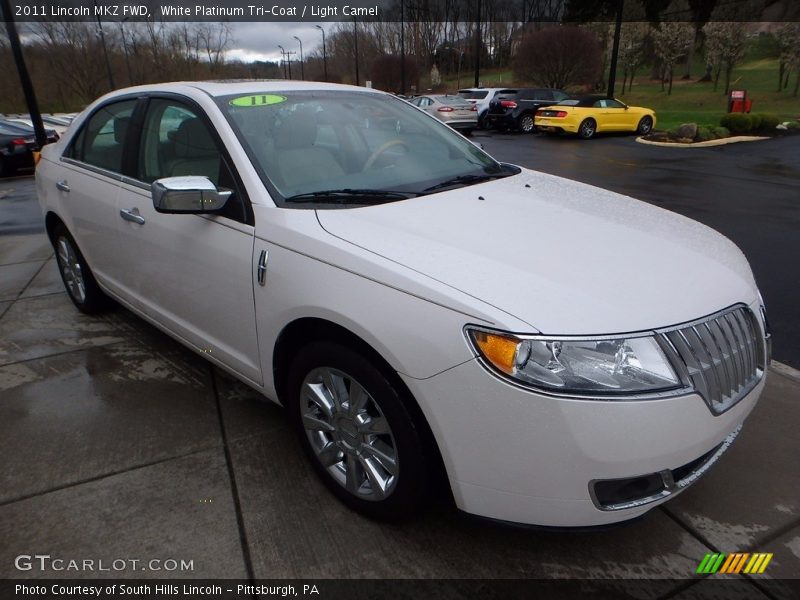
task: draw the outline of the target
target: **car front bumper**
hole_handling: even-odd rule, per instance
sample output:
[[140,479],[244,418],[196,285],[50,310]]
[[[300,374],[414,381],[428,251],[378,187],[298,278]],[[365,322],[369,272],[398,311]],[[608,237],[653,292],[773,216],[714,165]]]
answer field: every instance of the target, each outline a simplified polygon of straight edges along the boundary
[[[678,397],[633,401],[581,400],[549,396],[525,390],[492,376],[476,358],[426,380],[403,378],[420,403],[439,446],[457,506],[468,513],[499,520],[548,526],[571,527],[603,525],[635,518],[682,491],[720,457],[756,403],[765,385],[765,375],[748,395],[724,413],[714,416],[699,394],[691,393]],[[596,480],[639,479],[668,472],[676,475],[671,489],[643,503],[616,509],[598,506],[594,490]]]

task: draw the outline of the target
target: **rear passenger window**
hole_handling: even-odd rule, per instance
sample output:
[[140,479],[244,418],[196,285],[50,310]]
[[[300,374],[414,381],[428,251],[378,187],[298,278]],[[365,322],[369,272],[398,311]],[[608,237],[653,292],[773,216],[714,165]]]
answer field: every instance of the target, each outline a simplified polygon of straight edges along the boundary
[[76,160],[117,173],[122,173],[123,148],[125,148],[129,127],[136,100],[128,100],[107,105],[96,111],[86,123],[73,142],[67,156]]

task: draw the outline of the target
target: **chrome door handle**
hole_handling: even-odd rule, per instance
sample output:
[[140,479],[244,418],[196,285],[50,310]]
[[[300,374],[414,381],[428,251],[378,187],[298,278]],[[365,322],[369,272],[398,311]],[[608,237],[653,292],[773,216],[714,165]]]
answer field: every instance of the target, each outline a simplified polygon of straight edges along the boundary
[[260,286],[265,286],[267,266],[266,266],[268,258],[268,253],[266,250],[262,250],[259,257],[257,269],[257,279]]
[[135,208],[129,209],[120,209],[120,216],[125,220],[133,222],[139,224],[145,224],[145,219],[139,213],[138,209],[134,207]]
[[70,188],[68,184],[67,180],[61,180],[56,183],[56,188],[61,191],[66,192],[70,192]]

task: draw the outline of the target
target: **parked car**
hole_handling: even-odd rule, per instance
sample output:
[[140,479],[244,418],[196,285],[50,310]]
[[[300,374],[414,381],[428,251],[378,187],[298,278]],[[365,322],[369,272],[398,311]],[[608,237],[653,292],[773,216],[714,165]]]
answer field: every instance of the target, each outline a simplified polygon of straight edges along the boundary
[[119,90],[102,97],[81,114],[59,144],[45,146],[35,183],[65,288],[78,310],[94,314],[112,297],[216,365],[283,406],[321,480],[346,504],[373,517],[393,518],[420,510],[437,481],[446,481],[460,510],[495,519],[558,526],[600,525],[635,518],[686,489],[728,450],[765,386],[770,344],[763,304],[746,258],[727,238],[678,214],[588,185],[499,162],[437,120],[391,95],[367,88],[307,82],[253,81],[159,84]]
[[[21,120],[18,119],[0,118],[0,124],[7,128],[16,130],[25,135],[35,135],[33,126]],[[54,129],[45,127],[46,140],[47,139],[46,143],[56,143],[60,138],[59,133]]]
[[[46,115],[42,115],[42,121],[44,126],[53,130],[61,136],[69,126],[70,121],[66,119]],[[28,117],[13,117],[6,120],[33,128],[32,120]]]
[[489,108],[489,104],[496,94],[505,90],[505,88],[468,88],[459,90],[458,95],[477,107],[478,117],[478,128],[485,128],[485,118]]
[[38,150],[35,138],[32,134],[27,134],[17,129],[0,122],[0,176],[5,176],[12,175],[20,169],[32,168],[34,164],[33,151]]
[[[0,176],[13,175],[19,170],[26,169],[32,169],[35,165],[34,152],[39,150],[39,146],[36,140],[33,128],[15,121],[4,118],[0,120]],[[59,136],[55,130],[46,130],[47,138],[47,143],[53,143],[59,140]]]
[[477,128],[478,124],[477,108],[459,96],[445,95],[422,95],[410,100],[412,104],[427,112],[454,129],[468,136]]
[[645,135],[651,132],[656,122],[655,110],[641,107],[629,106],[616,99],[598,95],[589,95],[581,98],[564,100],[555,105],[538,111],[534,122],[538,129],[551,133],[562,132],[575,133],[580,137],[586,139],[593,137],[597,132],[609,132],[630,131]]
[[569,97],[566,93],[560,90],[545,88],[521,88],[517,89],[506,89],[497,93],[490,103],[488,112],[485,119],[486,124],[490,128],[519,130],[524,133],[530,133],[534,131],[534,121],[536,112],[539,108],[556,103]]

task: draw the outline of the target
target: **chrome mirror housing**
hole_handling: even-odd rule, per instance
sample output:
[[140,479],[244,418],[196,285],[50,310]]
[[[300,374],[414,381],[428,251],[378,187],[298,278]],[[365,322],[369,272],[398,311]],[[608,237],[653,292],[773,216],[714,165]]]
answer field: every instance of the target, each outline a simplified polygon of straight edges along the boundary
[[153,205],[157,212],[170,213],[204,214],[217,212],[224,207],[233,192],[226,190],[220,191],[206,176],[179,176],[159,179],[151,183],[151,190]]

